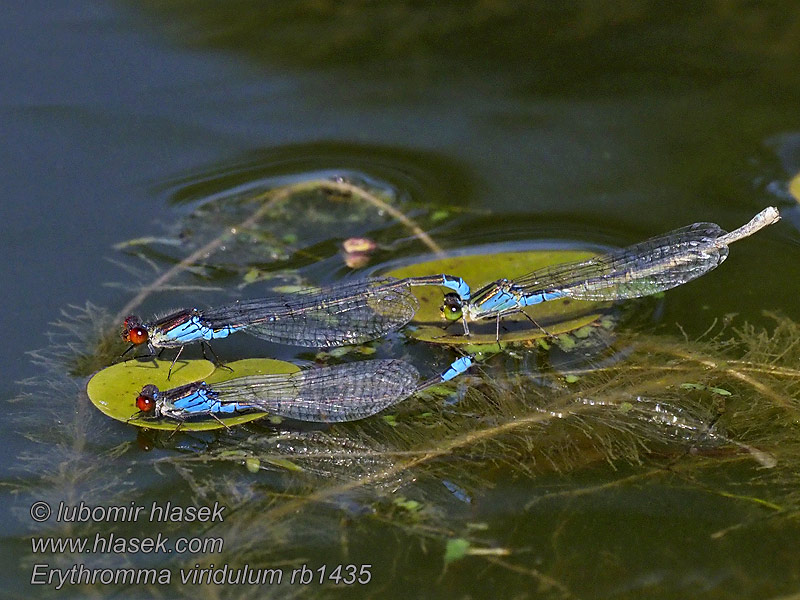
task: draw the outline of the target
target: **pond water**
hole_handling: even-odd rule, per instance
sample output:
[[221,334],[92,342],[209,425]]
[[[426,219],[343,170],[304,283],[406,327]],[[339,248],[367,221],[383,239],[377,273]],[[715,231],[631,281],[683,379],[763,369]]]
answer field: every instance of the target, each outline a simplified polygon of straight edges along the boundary
[[[13,7],[0,24],[5,47],[0,65],[3,123],[0,281],[5,283],[0,397],[8,400],[2,425],[3,591],[9,597],[232,598],[321,597],[446,598],[788,598],[797,591],[799,482],[797,335],[800,217],[788,184],[800,170],[800,8],[712,1],[688,6],[633,2],[536,5],[510,0],[441,3],[288,1],[279,4],[193,0],[47,3],[35,0]],[[363,422],[331,427],[246,425],[229,432],[159,435],[105,417],[86,398],[86,381],[123,351],[118,317],[128,306],[146,316],[193,304],[204,306],[303,284],[327,282],[480,248],[592,249],[622,246],[701,220],[735,229],[769,204],[780,207],[783,221],[735,245],[719,270],[662,296],[609,309],[607,325],[555,342],[506,348],[442,391],[431,392]],[[226,359],[267,356],[301,363],[395,357],[408,359],[427,377],[441,370],[458,352],[395,334],[358,351],[325,353],[234,336],[213,346]],[[430,243],[385,209],[331,192],[303,192],[267,212],[255,227],[171,277],[169,269],[252,214],[261,193],[319,179],[352,185],[390,204],[430,236]],[[223,545],[206,552],[33,551],[32,540],[94,538],[116,536],[216,539]],[[57,510],[81,504],[146,508],[134,520],[58,523]],[[225,507],[214,523],[154,518],[150,508],[172,506]],[[379,244],[368,265],[354,271],[344,263],[340,245],[348,237],[369,237]],[[118,586],[105,580],[125,569],[158,569],[166,580]],[[210,583],[245,568],[285,578],[272,584]],[[74,564],[102,571],[89,586],[68,580]],[[47,502],[56,515],[36,524],[29,511],[36,501]]]

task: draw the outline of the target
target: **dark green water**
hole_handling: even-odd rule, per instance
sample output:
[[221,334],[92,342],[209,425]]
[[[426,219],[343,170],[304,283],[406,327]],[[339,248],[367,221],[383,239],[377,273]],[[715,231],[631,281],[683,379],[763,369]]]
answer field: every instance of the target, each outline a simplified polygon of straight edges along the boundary
[[[100,2],[19,3],[2,19],[0,174],[5,195],[0,207],[0,280],[4,283],[1,397],[24,399],[8,405],[0,428],[6,457],[1,463],[3,591],[9,597],[155,597],[612,598],[782,598],[797,593],[800,570],[797,522],[796,376],[761,383],[689,369],[685,378],[733,390],[723,418],[731,438],[773,453],[779,466],[768,470],[734,444],[698,445],[661,439],[639,448],[635,432],[619,440],[613,422],[540,423],[502,435],[468,438],[486,415],[479,399],[432,398],[398,411],[399,429],[381,420],[336,430],[331,454],[355,442],[371,458],[308,466],[304,473],[276,467],[250,474],[240,462],[200,459],[230,450],[273,454],[268,427],[212,437],[151,440],[95,411],[82,392],[88,375],[76,367],[75,355],[100,355],[90,323],[104,327],[141,287],[188,253],[188,244],[119,251],[113,245],[133,238],[213,235],[215,217],[192,221],[192,210],[236,190],[342,174],[385,190],[447,250],[491,243],[548,239],[579,245],[624,245],[696,221],[712,221],[732,230],[768,204],[784,212],[783,222],[735,246],[722,268],[648,306],[630,328],[666,340],[696,339],[716,320],[773,328],[765,309],[796,320],[800,248],[795,202],[785,190],[800,167],[800,10],[794,4],[587,2],[533,6],[526,2],[304,2]],[[422,255],[429,251],[391,218],[342,205],[329,218],[275,227],[302,240],[287,256],[232,258],[285,274],[298,267],[308,280],[333,281],[350,273],[337,250],[342,238],[362,234],[381,240],[380,262]],[[35,524],[27,512],[37,500],[75,505],[225,504],[224,527],[153,523]],[[179,585],[178,569],[209,564],[284,569],[371,563],[371,581],[365,585],[214,586]],[[226,552],[206,555],[32,553],[31,536],[92,536],[113,531],[125,536],[211,536],[224,538]],[[532,378],[499,393],[491,384],[519,371],[535,375],[539,359],[524,352],[485,365],[491,424],[527,418],[530,405],[547,401],[547,386]],[[30,585],[33,564],[68,567],[82,563],[90,567],[166,567],[174,573],[172,586]],[[216,286],[198,300],[196,289],[168,290],[148,297],[143,314],[244,295],[234,267],[176,284]],[[237,358],[257,353],[308,360],[313,354],[232,338],[218,349]],[[408,355],[431,373],[451,355],[394,339],[378,353]],[[746,358],[790,370],[795,352],[789,335]],[[660,375],[633,381],[633,370],[619,374],[618,396],[656,393]],[[441,449],[449,442],[462,444],[418,465],[401,468],[400,450]],[[692,395],[668,388],[667,399],[707,408],[719,400],[713,392]],[[447,542],[466,538],[476,552],[444,565]],[[49,323],[79,316],[87,301],[94,305],[72,335]],[[678,365],[680,351],[652,351],[659,365]],[[450,428],[413,420],[428,408]],[[318,445],[293,439],[291,455]],[[47,347],[45,366],[27,354]]]

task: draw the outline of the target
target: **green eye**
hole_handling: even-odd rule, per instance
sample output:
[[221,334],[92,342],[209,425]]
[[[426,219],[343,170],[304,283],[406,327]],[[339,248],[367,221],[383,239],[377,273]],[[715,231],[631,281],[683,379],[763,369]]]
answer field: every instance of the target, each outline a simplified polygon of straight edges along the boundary
[[443,304],[440,308],[445,319],[449,321],[461,320],[463,312],[461,298],[456,294],[450,293],[445,295]]
[[453,321],[460,320],[462,316],[462,309],[459,307],[449,307],[443,306],[442,311],[444,316],[446,320]]

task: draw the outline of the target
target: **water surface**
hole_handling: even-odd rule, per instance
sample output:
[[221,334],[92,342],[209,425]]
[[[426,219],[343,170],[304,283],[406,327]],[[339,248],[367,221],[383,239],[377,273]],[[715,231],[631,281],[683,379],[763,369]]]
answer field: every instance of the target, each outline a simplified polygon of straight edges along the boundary
[[[269,431],[200,440],[177,437],[146,453],[132,428],[105,418],[82,396],[86,378],[72,357],[95,352],[93,335],[61,334],[51,321],[79,316],[87,302],[93,305],[77,333],[102,325],[187,247],[165,245],[141,261],[136,249],[114,250],[117,243],[150,235],[189,243],[204,231],[190,216],[205,203],[262,185],[340,174],[381,188],[448,250],[490,243],[546,239],[586,246],[625,245],[695,221],[712,221],[732,230],[770,203],[793,214],[785,183],[798,171],[798,9],[790,2],[768,8],[716,2],[694,6],[580,2],[564,7],[534,7],[515,1],[440,4],[287,2],[275,6],[243,1],[221,5],[201,0],[103,3],[74,0],[57,4],[29,2],[12,9],[0,27],[3,38],[0,165],[4,186],[0,279],[5,283],[2,397],[10,399],[31,388],[33,395],[9,406],[1,428],[6,450],[2,553],[9,596],[198,596],[210,591],[191,586],[114,588],[29,587],[32,563],[71,565],[82,560],[74,555],[35,557],[28,537],[34,534],[72,536],[109,532],[107,524],[37,527],[27,514],[33,500],[119,504],[236,502],[241,514],[219,530],[229,553],[206,559],[266,566],[373,564],[371,583],[350,590],[357,597],[604,597],[772,597],[796,591],[795,523],[779,516],[796,511],[791,448],[779,453],[780,476],[726,444],[685,457],[692,444],[662,442],[633,458],[628,450],[606,453],[599,437],[583,445],[577,432],[557,423],[458,451],[448,459],[352,490],[330,487],[396,464],[367,443],[418,447],[428,430],[413,420],[400,431],[381,420],[343,430],[348,443],[367,444],[377,463],[318,464],[319,478],[277,468],[252,474],[240,464],[177,462],[228,449],[268,452]],[[764,309],[797,319],[798,233],[790,219],[732,248],[728,262],[707,277],[670,293],[630,328],[670,340],[693,339],[736,312],[734,327],[773,326]],[[351,275],[337,248],[344,235],[368,235],[384,242],[379,261],[403,260],[430,251],[387,215],[341,205],[327,223],[295,227],[304,241],[285,256],[248,258],[265,272],[323,282]],[[743,383],[732,390],[730,435],[745,442],[770,438],[752,421],[731,416],[756,401],[766,415],[777,401]],[[265,289],[238,286],[241,274],[229,267],[181,283],[216,287],[199,299],[207,304]],[[330,596],[339,592],[332,583],[270,589],[219,587],[222,597]],[[264,353],[287,359],[313,359],[310,353],[233,338],[221,348],[230,357]],[[431,370],[449,355],[392,339],[377,352],[410,355]],[[195,525],[169,526],[144,522],[115,529],[122,535],[201,535]],[[150,295],[141,312],[151,314],[198,300],[193,289]],[[164,556],[135,553],[84,559],[98,565],[158,565]],[[539,360],[525,354],[485,366],[489,373],[535,372]],[[478,400],[464,406],[428,400],[436,415],[466,432],[471,425],[441,405],[481,414]],[[444,564],[447,539],[494,551]],[[524,383],[515,393],[523,413],[540,388]],[[790,342],[770,350],[775,365],[791,358]],[[702,409],[716,406],[711,392],[687,398]],[[775,407],[775,424],[791,428],[791,413]],[[27,353],[48,347],[49,371]],[[791,379],[777,389],[790,406],[795,397]],[[316,491],[322,501],[291,506]],[[298,452],[317,443],[292,441]]]

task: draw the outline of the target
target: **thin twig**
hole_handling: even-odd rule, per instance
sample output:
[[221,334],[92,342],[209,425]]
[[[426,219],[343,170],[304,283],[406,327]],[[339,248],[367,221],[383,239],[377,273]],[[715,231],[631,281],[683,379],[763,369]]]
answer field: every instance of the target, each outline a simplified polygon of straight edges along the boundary
[[423,230],[412,220],[396,208],[385,202],[378,197],[352,184],[344,182],[327,182],[327,188],[345,194],[352,194],[357,196],[371,204],[380,210],[385,211],[396,220],[406,226],[418,238],[436,254],[443,254],[442,248]]
[[541,587],[552,588],[558,590],[563,598],[576,598],[576,596],[562,583],[550,576],[545,574],[534,568],[517,565],[506,560],[496,557],[486,557],[489,562],[506,569],[529,577],[538,582]]
[[296,193],[318,190],[335,192],[354,196],[385,212],[405,226],[435,253],[442,254],[442,248],[412,220],[395,208],[374,195],[350,183],[332,181],[323,179],[310,181],[269,190],[253,200],[264,202],[254,213],[238,225],[223,233],[200,248],[163,273],[152,282],[141,289],[138,294],[115,316],[114,322],[120,322],[142,304],[145,299],[155,291],[160,289],[170,280],[183,271],[209,256],[231,237],[239,231],[250,229],[277,204],[286,200]]

